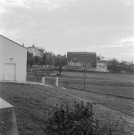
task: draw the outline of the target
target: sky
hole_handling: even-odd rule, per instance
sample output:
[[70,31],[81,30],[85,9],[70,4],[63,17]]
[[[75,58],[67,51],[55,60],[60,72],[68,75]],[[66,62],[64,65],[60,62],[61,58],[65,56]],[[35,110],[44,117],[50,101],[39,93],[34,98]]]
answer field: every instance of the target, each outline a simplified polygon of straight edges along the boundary
[[24,43],[25,47],[34,45],[43,48],[47,51],[50,51],[56,54],[65,54],[69,51],[96,52],[97,55],[101,55],[107,58],[115,58],[120,61],[124,60],[126,61],[130,61],[134,60],[134,0],[0,0],[0,34],[20,44]]

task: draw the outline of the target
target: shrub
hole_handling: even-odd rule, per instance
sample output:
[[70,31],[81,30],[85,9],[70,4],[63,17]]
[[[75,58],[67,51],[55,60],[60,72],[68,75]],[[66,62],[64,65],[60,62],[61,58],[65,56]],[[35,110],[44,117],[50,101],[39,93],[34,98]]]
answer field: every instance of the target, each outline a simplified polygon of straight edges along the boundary
[[75,103],[74,108],[72,108],[68,105],[64,106],[62,104],[59,108],[58,105],[55,105],[52,110],[49,114],[49,117],[46,123],[46,134],[49,135],[103,135],[110,135],[112,134],[110,129],[105,128],[105,132],[104,133],[104,129],[99,127],[99,121],[95,119],[93,111],[93,107],[92,103],[87,102],[85,106],[82,100],[81,102]]

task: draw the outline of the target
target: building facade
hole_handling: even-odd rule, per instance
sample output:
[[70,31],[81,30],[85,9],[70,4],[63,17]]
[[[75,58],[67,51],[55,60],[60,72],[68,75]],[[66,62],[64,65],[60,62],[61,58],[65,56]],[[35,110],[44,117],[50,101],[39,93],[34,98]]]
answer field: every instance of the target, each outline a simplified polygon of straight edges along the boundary
[[108,72],[107,65],[107,61],[105,61],[99,60],[98,62],[97,60],[96,67],[96,71],[101,72]]
[[95,67],[96,65],[96,53],[90,52],[67,52],[68,66],[73,67],[86,67],[84,66],[89,67]]
[[26,80],[26,69],[27,65],[26,67],[27,61],[27,50],[26,48],[11,40],[1,35],[0,36],[0,80],[3,81],[16,81],[25,82]]
[[34,46],[34,45],[31,47],[27,47],[27,50],[28,52],[33,54],[33,58],[35,56],[42,57],[44,52],[44,50],[42,49],[40,49]]

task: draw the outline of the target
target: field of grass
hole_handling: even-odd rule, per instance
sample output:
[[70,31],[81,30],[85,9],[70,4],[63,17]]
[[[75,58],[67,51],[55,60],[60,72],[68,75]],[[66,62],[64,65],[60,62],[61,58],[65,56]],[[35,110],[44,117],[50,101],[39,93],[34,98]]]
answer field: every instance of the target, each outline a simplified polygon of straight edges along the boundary
[[[134,80],[134,75],[132,74],[123,74],[109,73],[104,73],[94,72],[90,72],[86,74],[87,78],[95,79],[104,80],[108,80],[122,82],[132,82],[133,84]],[[73,77],[76,78],[76,77],[79,78],[83,78],[84,74],[85,73],[79,72],[63,72],[62,75],[65,76],[69,76],[70,78],[70,75],[73,79]]]
[[[123,74],[103,73],[87,73],[86,76],[85,90],[83,90],[84,86],[84,73],[78,72],[63,72],[61,76],[59,78],[59,85],[65,87],[69,88],[74,89],[76,90],[75,94],[77,95],[78,91],[82,91],[84,93],[79,96],[81,96],[85,98],[87,95],[87,93],[91,93],[89,94],[93,96],[88,96],[89,98],[94,100],[94,101],[107,107],[121,112],[125,114],[130,116],[134,116],[134,75],[128,74]],[[46,77],[46,83],[47,81],[48,80],[50,80],[50,78],[48,79]]]
[[[68,89],[62,89],[58,87],[50,87],[38,85],[25,84],[7,83],[0,83],[0,97],[1,97],[10,103],[14,106],[17,119],[17,122],[19,130],[20,135],[44,135],[45,133],[45,120],[46,120],[48,116],[48,112],[52,107],[55,103],[61,104],[65,104],[67,103],[71,105],[77,100],[82,100],[82,98],[89,101],[94,102],[95,97],[93,94],[85,93],[81,91],[79,91]],[[129,132],[134,132],[134,123],[132,122],[132,118],[121,114],[120,112],[116,112],[104,107],[99,104],[98,104],[94,106],[94,111],[96,118],[100,120],[102,124],[103,123],[106,123],[110,125],[112,123],[116,123],[115,129],[117,130],[116,135],[121,135],[119,134],[125,135],[129,135],[128,131]],[[103,98],[98,96],[96,96],[96,98]]]
[[[5,83],[0,83],[0,97],[1,97],[13,105],[14,105],[16,114],[19,131],[20,135],[33,135],[35,134],[40,135],[44,135],[45,125],[45,121],[47,118],[48,111],[51,110],[52,106],[56,103],[60,104],[64,104],[69,103],[71,106],[74,102],[74,101],[83,99],[97,103],[94,107],[95,116],[103,123],[113,123],[118,120],[117,128],[119,129],[118,134],[121,135],[128,135],[129,130],[133,135],[134,131],[134,75],[128,74],[123,74],[101,73],[86,73],[86,86],[84,91],[83,89],[84,79],[84,73],[76,72],[63,72],[59,78],[59,82],[60,86],[68,87],[67,89],[63,89],[59,87],[51,87],[36,85],[27,84]],[[29,77],[29,81],[41,82],[41,78],[33,78],[31,73],[31,77]],[[54,85],[54,79],[51,79],[47,82],[50,83]],[[30,80],[32,78],[34,80]]]
[[[84,88],[84,72],[62,72],[62,74],[63,75],[59,76],[59,86],[77,90],[86,91],[86,93],[83,97],[88,93],[92,94],[92,97],[89,98],[92,98],[96,102],[101,104],[111,109],[117,110],[130,116],[134,116],[134,75],[130,74],[125,74],[105,73],[95,73],[91,72],[86,74],[85,90],[83,90]],[[50,76],[45,78],[46,83],[51,85],[55,85],[55,78],[52,76]],[[78,91],[75,92],[76,96]]]
[[45,123],[45,119],[46,121],[48,111],[50,110],[55,103],[62,104],[68,103],[71,104],[74,102],[74,98],[65,94],[61,93],[60,92],[58,89],[54,88],[47,87],[36,85],[14,84],[16,83],[0,83],[0,97],[12,104],[15,108],[15,112],[16,114],[19,131],[20,135],[44,135]]

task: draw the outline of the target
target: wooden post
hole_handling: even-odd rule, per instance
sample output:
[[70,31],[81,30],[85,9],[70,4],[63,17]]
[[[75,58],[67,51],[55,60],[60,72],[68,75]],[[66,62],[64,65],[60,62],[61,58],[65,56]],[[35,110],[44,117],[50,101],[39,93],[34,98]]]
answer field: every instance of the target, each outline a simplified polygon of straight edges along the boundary
[[84,90],[85,90],[86,78],[86,67],[85,65],[85,70],[84,81]]
[[45,84],[45,77],[42,77],[42,83]]
[[59,87],[58,86],[58,77],[55,77],[55,86]]

